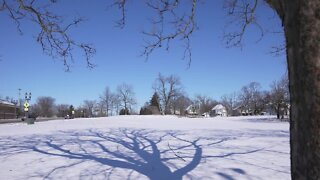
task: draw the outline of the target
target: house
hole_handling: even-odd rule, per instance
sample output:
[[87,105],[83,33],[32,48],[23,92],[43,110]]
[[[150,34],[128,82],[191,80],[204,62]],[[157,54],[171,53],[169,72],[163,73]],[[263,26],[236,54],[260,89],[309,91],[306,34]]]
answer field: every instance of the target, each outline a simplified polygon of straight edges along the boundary
[[242,106],[238,106],[234,108],[233,107],[231,114],[231,116],[238,116],[242,115]]
[[237,107],[235,107],[232,111],[232,115],[235,116],[240,116],[240,115],[244,116],[253,115],[253,112],[249,107],[241,105]]
[[210,114],[210,116],[227,116],[227,111],[225,107],[221,104],[219,104],[215,106],[211,109]]
[[185,111],[187,115],[199,115],[200,111],[199,107],[195,105],[189,105],[186,109],[186,111]]
[[204,113],[200,116],[205,117],[207,117],[205,118],[210,117],[210,113],[206,112]]
[[19,108],[13,103],[3,100],[0,99],[0,119],[12,119],[17,118],[17,114],[19,113]]

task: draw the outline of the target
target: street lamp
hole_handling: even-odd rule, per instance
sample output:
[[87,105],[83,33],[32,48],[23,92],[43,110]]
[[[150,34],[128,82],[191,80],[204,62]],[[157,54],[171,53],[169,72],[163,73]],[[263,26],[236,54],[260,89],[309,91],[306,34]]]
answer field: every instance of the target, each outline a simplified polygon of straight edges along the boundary
[[31,92],[29,92],[29,95],[26,91],[25,96],[25,101],[27,102],[31,100]]
[[30,118],[28,117],[29,113],[28,115],[29,110],[29,106],[30,106],[29,102],[31,99],[31,92],[27,93],[26,91],[25,96],[25,101],[24,105],[25,109],[24,107],[25,115],[26,117],[24,118]]

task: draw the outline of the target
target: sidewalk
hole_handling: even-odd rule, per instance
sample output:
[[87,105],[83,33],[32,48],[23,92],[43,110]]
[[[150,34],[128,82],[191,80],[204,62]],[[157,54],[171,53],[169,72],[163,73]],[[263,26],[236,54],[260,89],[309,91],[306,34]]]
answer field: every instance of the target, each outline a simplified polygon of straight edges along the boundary
[[[25,123],[25,121],[22,121],[20,117],[19,119],[0,119],[0,124],[13,123]],[[65,118],[37,118],[35,122],[45,121],[54,120],[60,120]]]

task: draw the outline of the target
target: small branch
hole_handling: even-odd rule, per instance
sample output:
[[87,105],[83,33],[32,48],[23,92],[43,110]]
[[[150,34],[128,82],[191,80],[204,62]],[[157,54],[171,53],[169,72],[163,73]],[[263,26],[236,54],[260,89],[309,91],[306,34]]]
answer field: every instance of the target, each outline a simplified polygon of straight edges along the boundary
[[115,0],[115,2],[109,6],[112,7],[117,6],[118,8],[121,12],[121,18],[119,20],[115,21],[116,25],[116,27],[121,28],[119,29],[123,29],[126,23],[126,10],[127,0]]
[[270,53],[276,56],[280,56],[285,54],[286,50],[286,47],[283,43],[282,45],[276,46],[271,47],[271,49]]

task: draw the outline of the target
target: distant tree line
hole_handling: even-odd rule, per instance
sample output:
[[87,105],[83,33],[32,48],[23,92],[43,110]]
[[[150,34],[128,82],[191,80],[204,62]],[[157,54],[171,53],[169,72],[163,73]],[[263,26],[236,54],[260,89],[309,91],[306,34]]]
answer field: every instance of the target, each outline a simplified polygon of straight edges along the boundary
[[[47,96],[38,97],[36,101],[31,108],[32,112],[41,117],[65,117],[73,115],[75,117],[100,117],[114,115],[127,115],[132,114],[133,107],[136,103],[135,94],[132,86],[124,83],[117,87],[116,92],[112,92],[108,86],[105,89],[100,96],[98,100],[84,100],[82,105],[76,108],[70,104],[55,104],[55,100],[53,97]],[[71,112],[74,111],[74,114]]]
[[189,98],[182,88],[182,84],[178,76],[171,75],[166,77],[161,74],[159,74],[153,86],[154,92],[150,102],[146,102],[144,106],[140,110],[140,115],[159,114],[154,107],[158,107],[160,114],[174,114],[185,115],[187,107],[192,106],[197,110],[199,115],[210,112],[213,107],[218,104],[221,104],[226,107],[228,116],[243,115],[259,115],[268,113],[271,114],[276,114],[278,119],[283,119],[285,114],[289,112],[290,105],[289,103],[290,99],[289,90],[289,82],[287,76],[283,76],[279,81],[274,81],[271,85],[269,91],[262,90],[260,83],[256,82],[252,82],[242,87],[240,91],[229,94],[223,95],[220,100],[214,100],[213,98],[203,95],[197,95],[193,98]]
[[[124,83],[118,86],[115,91],[111,91],[107,85],[97,100],[84,100],[82,105],[75,107],[71,104],[56,104],[54,98],[49,96],[38,97],[32,106],[31,111],[41,117],[64,117],[68,116],[79,117],[101,117],[117,115],[127,115],[134,114],[147,115],[156,114],[169,115],[167,114],[184,115],[187,113],[186,109],[192,105],[199,115],[210,112],[213,107],[218,104],[222,104],[226,108],[228,116],[243,115],[258,115],[266,113],[277,115],[277,118],[282,119],[289,112],[290,106],[289,101],[290,97],[289,92],[288,78],[285,76],[279,80],[272,83],[269,91],[262,90],[261,85],[257,82],[252,82],[242,87],[239,91],[228,94],[222,96],[219,101],[205,95],[196,95],[191,99],[184,90],[180,78],[175,75],[166,76],[159,73],[152,86],[153,94],[149,101],[144,104],[139,113],[134,112],[134,108],[137,103],[133,87],[134,86]],[[12,98],[7,97],[6,99],[13,102]]]
[[261,85],[256,82],[252,82],[247,85],[243,86],[241,90],[237,92],[222,96],[221,103],[225,106],[227,110],[229,115],[236,115],[235,113],[239,112],[248,115],[257,115],[265,113],[265,110],[276,114],[278,119],[280,118],[283,119],[285,114],[289,113],[290,105],[289,82],[287,76],[283,76],[279,81],[274,81],[271,85],[269,91],[265,91],[261,89]]

